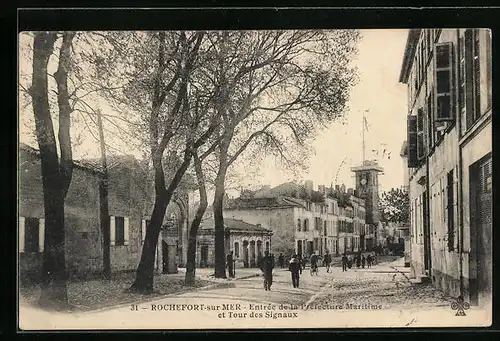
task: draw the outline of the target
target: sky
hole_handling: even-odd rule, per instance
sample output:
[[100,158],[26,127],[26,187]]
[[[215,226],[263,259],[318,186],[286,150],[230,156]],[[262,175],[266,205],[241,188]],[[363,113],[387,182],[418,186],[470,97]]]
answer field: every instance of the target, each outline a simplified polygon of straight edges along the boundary
[[[309,161],[308,170],[296,176],[277,166],[274,159],[269,157],[261,164],[251,168],[259,170],[249,172],[245,165],[236,168],[241,186],[254,188],[264,185],[274,186],[287,181],[297,181],[312,180],[315,188],[319,185],[344,184],[348,187],[354,187],[354,179],[350,167],[362,163],[362,132],[363,112],[369,128],[365,133],[365,149],[366,159],[377,159],[384,170],[379,179],[380,191],[403,185],[404,171],[403,161],[399,155],[403,143],[406,138],[407,91],[405,85],[398,82],[408,30],[361,30],[361,39],[359,43],[359,53],[353,63],[358,68],[359,82],[352,90],[348,104],[349,110],[345,113],[347,124],[333,123],[319,134],[312,143],[314,152]],[[95,140],[90,136],[80,136],[81,141],[74,151],[75,158],[98,157],[99,153]],[[30,124],[24,124],[33,116],[29,109],[20,112],[20,141],[34,146],[34,140],[30,133]],[[21,50],[20,68],[21,74],[31,72],[29,58],[24,58]],[[111,152],[118,153],[122,150],[127,150],[126,146],[121,147],[115,143],[118,149]],[[30,39],[21,35],[20,43],[26,44]],[[113,126],[105,123],[105,129],[112,133]],[[104,103],[100,103],[101,110],[110,111]],[[238,195],[237,190],[229,191],[230,196]],[[24,52],[31,51],[29,47]]]
[[[379,178],[380,190],[383,191],[403,185],[404,171],[404,164],[399,154],[406,135],[407,92],[405,84],[398,83],[408,31],[403,29],[399,30],[385,30],[361,30],[362,39],[359,44],[358,56],[354,61],[359,73],[359,81],[352,91],[349,102],[350,109],[347,113],[347,124],[334,123],[320,134],[313,143],[315,154],[311,158],[308,172],[303,173],[300,179],[295,179],[290,173],[276,167],[274,160],[270,158],[260,167],[260,176],[251,179],[255,184],[275,186],[286,181],[297,180],[312,180],[315,188],[319,185],[344,184],[348,187],[354,187],[354,174],[350,170],[351,166],[359,165],[363,160],[362,143],[362,124],[364,111],[369,130],[365,132],[365,151],[366,159],[377,159],[384,171]],[[381,156],[385,148],[385,158]],[[373,150],[379,150],[378,156]]]

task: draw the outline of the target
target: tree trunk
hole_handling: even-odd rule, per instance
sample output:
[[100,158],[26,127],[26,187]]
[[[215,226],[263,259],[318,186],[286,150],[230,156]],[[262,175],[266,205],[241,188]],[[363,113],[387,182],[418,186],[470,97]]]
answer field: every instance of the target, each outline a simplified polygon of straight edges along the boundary
[[103,258],[103,270],[102,274],[105,279],[111,279],[110,246],[110,221],[109,212],[108,189],[109,181],[104,134],[100,109],[97,112],[97,120],[100,144],[102,173],[100,177],[99,187],[100,205],[100,221],[102,238]]
[[225,254],[224,245],[225,240],[223,212],[223,203],[225,192],[225,182],[226,168],[220,167],[215,182],[215,190],[213,206],[214,213],[215,235],[215,278],[226,278]]
[[45,236],[41,280],[41,294],[39,303],[42,308],[59,310],[68,308],[67,285],[67,277],[65,259],[64,201],[64,194],[61,185],[61,174],[54,130],[49,107],[48,92],[47,66],[54,47],[54,43],[57,38],[56,33],[48,32],[37,32],[34,37],[33,54],[33,77],[32,86],[33,108],[36,126],[36,134],[40,151],[45,217]]
[[191,161],[191,153],[187,152],[181,165],[177,170],[168,188],[165,187],[165,176],[162,164],[162,157],[163,153],[157,153],[153,158],[153,164],[155,171],[155,190],[156,194],[154,207],[146,233],[140,261],[136,274],[136,279],[129,289],[145,294],[151,294],[153,291],[154,265],[158,240],[166,209],[172,198],[175,190],[178,186]]
[[197,236],[198,230],[202,219],[208,205],[207,195],[201,161],[195,152],[194,158],[195,168],[199,190],[200,198],[200,204],[196,212],[196,214],[192,222],[189,233],[187,254],[186,267],[185,284],[189,285],[193,285],[195,282],[196,256]]

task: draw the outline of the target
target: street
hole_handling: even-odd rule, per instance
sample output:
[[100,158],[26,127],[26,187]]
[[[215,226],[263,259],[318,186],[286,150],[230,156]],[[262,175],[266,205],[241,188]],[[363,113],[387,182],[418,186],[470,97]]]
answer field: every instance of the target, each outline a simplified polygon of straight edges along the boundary
[[302,326],[315,327],[337,327],[348,326],[355,319],[356,325],[368,327],[385,326],[410,326],[432,324],[432,317],[438,313],[441,319],[449,320],[450,325],[462,325],[473,319],[476,323],[480,312],[468,311],[467,317],[457,318],[450,306],[452,299],[445,296],[429,285],[412,283],[407,276],[409,269],[402,266],[402,259],[376,265],[371,268],[360,269],[354,268],[344,272],[336,265],[329,274],[321,266],[318,276],[311,276],[307,268],[300,277],[300,288],[292,288],[290,274],[286,269],[276,269],[271,291],[264,291],[262,276],[227,281],[223,288],[199,290],[135,304],[82,313],[62,314],[41,312],[22,306],[21,324],[31,328],[44,327],[63,329],[89,328],[96,329],[129,329],[141,328],[164,329],[217,328],[260,328],[264,327],[298,328]]

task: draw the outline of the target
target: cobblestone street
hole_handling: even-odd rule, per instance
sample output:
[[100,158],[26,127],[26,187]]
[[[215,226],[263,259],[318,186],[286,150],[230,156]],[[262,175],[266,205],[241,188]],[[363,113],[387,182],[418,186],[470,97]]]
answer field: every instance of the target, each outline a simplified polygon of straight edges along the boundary
[[[303,273],[300,280],[300,288],[292,288],[290,274],[286,269],[276,269],[271,291],[264,291],[262,276],[258,276],[259,270],[245,269],[248,276],[238,279],[226,280],[226,285],[177,294],[158,299],[143,297],[145,301],[97,311],[83,312],[63,315],[32,310],[26,307],[22,316],[32,325],[52,325],[59,328],[84,328],[88,325],[98,329],[144,327],[172,329],[192,328],[192,319],[195,318],[200,328],[213,328],[223,323],[224,328],[260,328],[265,327],[298,328],[302,325],[321,327],[342,327],[351,325],[354,318],[359,327],[396,326],[410,326],[419,323],[423,325],[432,325],[433,315],[450,320],[450,325],[467,323],[469,318],[479,319],[482,313],[473,309],[467,312],[467,318],[456,318],[455,313],[450,306],[452,300],[428,284],[413,283],[408,277],[409,268],[403,268],[403,259],[392,258],[378,264],[369,269],[350,269],[344,273],[339,266],[333,267],[331,273],[326,273],[325,268],[321,267],[318,276],[311,276],[307,268]],[[299,318],[279,319],[285,312]],[[251,318],[263,313],[264,319]],[[281,307],[288,307],[285,311]]]
[[450,307],[452,298],[446,296],[429,284],[416,283],[409,278],[409,269],[403,266],[404,262],[401,258],[394,261],[377,265],[371,268],[353,268],[343,273],[337,266],[332,273],[332,279],[315,298],[312,303],[321,305],[328,304],[337,304],[342,305],[351,304],[355,306],[367,304],[375,306],[380,306],[384,309],[418,309],[436,307]]

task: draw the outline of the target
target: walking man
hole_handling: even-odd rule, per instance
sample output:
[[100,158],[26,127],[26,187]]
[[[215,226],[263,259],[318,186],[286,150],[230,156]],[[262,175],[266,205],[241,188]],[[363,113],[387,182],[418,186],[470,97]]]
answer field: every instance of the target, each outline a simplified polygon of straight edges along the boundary
[[347,257],[345,253],[344,253],[341,260],[342,264],[342,272],[347,271],[348,258]]
[[324,256],[324,265],[325,263],[326,270],[329,274],[330,270],[331,258],[331,256],[328,251],[327,251],[325,255]]
[[263,272],[264,278],[264,287],[266,291],[271,289],[272,282],[272,272],[274,268],[275,264],[274,263],[274,259],[269,255],[269,251],[265,251],[265,255],[262,260],[260,266],[261,271]]
[[285,263],[284,261],[284,257],[282,253],[281,252],[278,258],[279,266],[282,268],[284,268]]
[[371,254],[368,254],[366,258],[367,266],[369,268],[371,268],[372,262],[372,258]]
[[289,265],[289,270],[291,273],[292,283],[294,288],[299,288],[299,279],[300,275],[298,275],[302,273],[302,267],[295,255],[293,255]]
[[362,268],[365,268],[365,264],[366,260],[364,254],[361,256],[361,262]]
[[233,251],[232,251],[227,255],[226,260],[226,265],[228,269],[229,275],[230,278],[234,278],[234,270],[233,255]]

